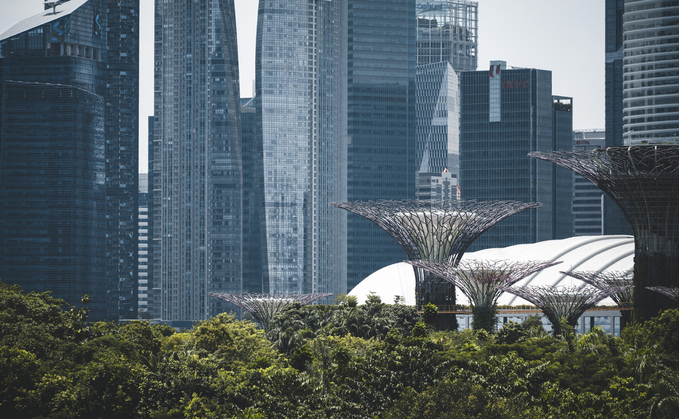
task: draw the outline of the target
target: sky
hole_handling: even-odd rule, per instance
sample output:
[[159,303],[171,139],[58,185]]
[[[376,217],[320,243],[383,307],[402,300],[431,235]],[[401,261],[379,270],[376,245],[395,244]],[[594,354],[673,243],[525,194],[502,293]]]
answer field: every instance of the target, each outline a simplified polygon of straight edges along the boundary
[[[487,69],[491,60],[505,60],[508,66],[535,68],[552,71],[553,95],[573,97],[573,129],[604,129],[605,55],[604,41],[605,27],[605,2],[601,0],[477,0],[479,8],[479,23],[478,70]],[[140,172],[147,172],[147,117],[153,114],[153,0],[141,0],[140,57]],[[252,94],[252,86],[254,79],[254,65],[257,12],[258,0],[234,0],[237,19],[241,96],[248,97]],[[20,20],[41,12],[43,8],[43,0],[0,0],[0,34]]]

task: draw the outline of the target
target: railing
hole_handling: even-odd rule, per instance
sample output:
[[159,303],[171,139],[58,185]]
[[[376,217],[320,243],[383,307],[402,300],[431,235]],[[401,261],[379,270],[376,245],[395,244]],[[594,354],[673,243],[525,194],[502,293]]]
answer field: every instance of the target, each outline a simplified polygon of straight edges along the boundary
[[[542,313],[542,310],[536,307],[524,305],[515,307],[505,306],[498,307],[497,311],[498,315],[511,314],[537,314]],[[472,311],[470,306],[462,305],[438,305],[438,313],[443,314],[454,314],[471,315]],[[595,306],[585,311],[613,311],[632,310],[632,307],[625,304],[623,307],[613,306]],[[417,309],[419,313],[423,313],[423,306],[418,304]]]

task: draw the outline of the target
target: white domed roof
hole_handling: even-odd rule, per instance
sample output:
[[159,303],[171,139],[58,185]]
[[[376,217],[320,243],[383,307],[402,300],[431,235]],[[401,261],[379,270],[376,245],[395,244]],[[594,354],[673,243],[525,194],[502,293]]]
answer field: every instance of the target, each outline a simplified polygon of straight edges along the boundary
[[[560,273],[560,271],[603,271],[610,270],[625,271],[633,268],[634,246],[634,237],[625,235],[617,236],[581,236],[560,240],[553,240],[530,244],[517,245],[504,248],[486,249],[475,252],[465,253],[462,259],[508,260],[521,261],[531,260],[552,261],[562,261],[562,263],[548,268],[534,274],[519,282],[515,286],[529,285],[552,286],[582,286],[583,282]],[[374,292],[386,303],[392,303],[396,295],[405,297],[404,305],[415,305],[415,281],[414,272],[411,265],[401,262],[380,269],[359,283],[349,294],[356,297],[359,304],[363,304],[369,292]],[[530,303],[510,293],[504,293],[498,300],[498,305],[521,305]],[[457,294],[457,304],[468,305],[467,299],[458,289]],[[611,299],[601,301],[601,305],[615,305]]]

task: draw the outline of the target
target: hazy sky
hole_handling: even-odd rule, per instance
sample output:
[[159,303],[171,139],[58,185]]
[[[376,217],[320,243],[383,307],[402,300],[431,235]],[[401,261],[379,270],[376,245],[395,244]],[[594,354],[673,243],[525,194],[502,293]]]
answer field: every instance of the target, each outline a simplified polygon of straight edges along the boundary
[[[479,5],[479,69],[487,69],[491,60],[505,60],[509,66],[536,68],[553,71],[553,94],[573,97],[574,129],[604,128],[604,44],[605,2],[601,0],[477,0]],[[153,114],[153,0],[141,0],[140,109],[140,171],[147,172],[146,147],[147,117]],[[257,5],[257,0],[235,0],[238,32],[241,95],[245,97],[251,95],[254,76],[254,63]],[[18,21],[42,11],[43,0],[0,0],[0,34]]]

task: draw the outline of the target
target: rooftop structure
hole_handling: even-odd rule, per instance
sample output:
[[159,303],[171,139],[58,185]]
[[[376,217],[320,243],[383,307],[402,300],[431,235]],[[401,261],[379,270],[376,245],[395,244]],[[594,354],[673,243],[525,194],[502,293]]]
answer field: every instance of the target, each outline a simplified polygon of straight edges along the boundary
[[677,307],[677,303],[668,298],[660,298],[645,287],[652,286],[676,286],[679,282],[679,145],[640,145],[581,151],[533,152],[529,156],[549,161],[570,169],[591,181],[611,197],[621,209],[634,230],[635,246],[634,283],[634,320],[642,320],[652,318],[662,309]]

